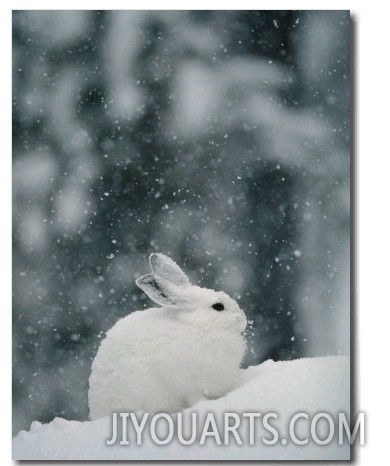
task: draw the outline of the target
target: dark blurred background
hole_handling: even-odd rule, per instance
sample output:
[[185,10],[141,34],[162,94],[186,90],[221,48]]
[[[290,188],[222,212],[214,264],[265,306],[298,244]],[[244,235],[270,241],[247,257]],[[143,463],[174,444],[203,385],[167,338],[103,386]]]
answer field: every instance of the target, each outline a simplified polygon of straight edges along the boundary
[[148,255],[155,250],[169,255],[186,270],[194,283],[226,291],[236,298],[253,323],[244,367],[272,358],[278,360],[349,352],[349,269],[350,25],[349,12],[307,11],[18,11],[13,14],[13,316],[14,433],[27,428],[34,419],[45,423],[56,416],[82,420],[88,417],[87,395],[90,366],[104,333],[121,317],[151,304],[134,283],[135,278],[148,271]]

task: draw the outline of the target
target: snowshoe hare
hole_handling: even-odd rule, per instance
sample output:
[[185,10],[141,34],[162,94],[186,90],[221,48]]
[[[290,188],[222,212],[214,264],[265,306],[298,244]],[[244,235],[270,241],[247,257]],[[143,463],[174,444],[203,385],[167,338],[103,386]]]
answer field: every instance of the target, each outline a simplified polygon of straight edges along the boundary
[[245,340],[243,335],[247,322],[245,315],[236,302],[225,293],[191,285],[187,277],[177,264],[165,255],[155,253],[150,255],[151,274],[140,277],[136,283],[151,299],[162,306],[134,312],[118,321],[107,333],[93,362],[89,385],[89,400],[90,418],[95,419],[116,412],[158,412],[171,413],[180,411],[205,398],[218,398],[234,388],[239,379],[240,365],[245,349]]

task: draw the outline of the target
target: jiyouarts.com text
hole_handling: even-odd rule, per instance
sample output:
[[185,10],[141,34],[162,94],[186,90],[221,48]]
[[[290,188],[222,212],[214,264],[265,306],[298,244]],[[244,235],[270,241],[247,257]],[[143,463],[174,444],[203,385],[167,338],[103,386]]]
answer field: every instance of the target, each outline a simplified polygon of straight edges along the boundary
[[322,412],[312,415],[305,413],[298,413],[289,419],[285,420],[276,413],[264,413],[252,412],[236,414],[231,412],[222,414],[190,412],[173,414],[161,413],[156,414],[146,413],[126,413],[112,413],[112,431],[110,437],[107,441],[107,445],[118,445],[123,446],[142,445],[146,439],[158,445],[166,445],[176,440],[183,445],[205,445],[213,442],[216,446],[233,444],[240,445],[254,445],[260,443],[271,446],[277,444],[286,445],[290,443],[297,445],[305,445],[311,442],[321,445],[326,445],[333,441],[337,441],[340,445],[346,442],[353,444],[358,436],[360,444],[364,444],[364,413],[359,413],[353,426],[344,412],[333,415]]

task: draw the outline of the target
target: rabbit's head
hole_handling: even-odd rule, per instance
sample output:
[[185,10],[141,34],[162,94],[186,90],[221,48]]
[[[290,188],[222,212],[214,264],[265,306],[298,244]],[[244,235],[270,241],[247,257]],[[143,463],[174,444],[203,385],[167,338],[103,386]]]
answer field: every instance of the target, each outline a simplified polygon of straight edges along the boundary
[[209,326],[227,329],[235,333],[240,333],[244,331],[247,324],[246,316],[235,300],[222,291],[216,291],[191,285],[187,276],[173,260],[161,253],[152,253],[149,259],[152,273],[141,277],[135,283],[155,302],[165,307],[176,308],[180,314],[180,318],[200,327]]

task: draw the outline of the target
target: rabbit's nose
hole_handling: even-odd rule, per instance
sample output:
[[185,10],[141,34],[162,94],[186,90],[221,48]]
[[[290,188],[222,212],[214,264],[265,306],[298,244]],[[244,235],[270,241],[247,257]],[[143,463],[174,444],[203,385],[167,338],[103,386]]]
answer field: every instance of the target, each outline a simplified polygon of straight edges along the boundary
[[247,325],[247,320],[245,316],[246,315],[241,314],[237,314],[239,315],[236,315],[236,320],[237,324],[242,332],[243,331],[244,331]]

